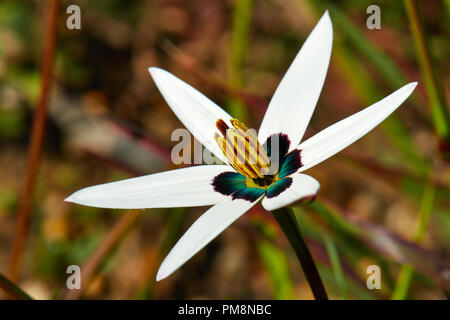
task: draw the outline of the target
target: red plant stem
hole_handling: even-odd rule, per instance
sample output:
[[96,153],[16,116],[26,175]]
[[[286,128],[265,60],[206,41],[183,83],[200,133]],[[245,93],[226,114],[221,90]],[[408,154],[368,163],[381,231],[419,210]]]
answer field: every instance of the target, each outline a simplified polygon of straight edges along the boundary
[[91,278],[99,266],[120,241],[127,233],[135,222],[139,218],[140,214],[135,212],[125,212],[122,216],[115,224],[111,230],[102,241],[95,251],[90,256],[86,262],[81,267],[81,289],[77,290],[67,290],[64,296],[64,299],[71,300],[79,299],[82,293],[86,288]]
[[58,17],[59,0],[47,0],[45,6],[45,36],[42,54],[42,77],[40,90],[40,94],[34,116],[27,161],[26,172],[21,194],[11,253],[9,271],[10,279],[16,283],[19,278],[20,269],[22,261],[23,253],[29,229],[31,214],[31,205],[34,187],[38,171],[44,137],[45,133],[47,108],[49,100],[53,73],[53,63],[55,51]]

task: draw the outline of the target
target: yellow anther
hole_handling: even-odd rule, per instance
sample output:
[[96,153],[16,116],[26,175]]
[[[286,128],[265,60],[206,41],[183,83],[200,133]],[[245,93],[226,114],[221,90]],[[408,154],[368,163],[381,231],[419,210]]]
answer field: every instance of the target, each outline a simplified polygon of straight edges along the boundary
[[256,134],[255,130],[249,129],[243,123],[236,119],[231,119],[230,121],[234,127],[239,133],[240,135],[244,136],[249,143],[253,151],[255,151],[254,158],[255,156],[258,166],[264,168],[270,168],[270,161],[263,147],[259,143]]
[[223,137],[216,133],[214,137],[220,148],[230,164],[240,173],[249,178],[256,179],[264,179],[270,166],[270,161],[265,151],[259,143],[256,135],[254,131],[249,129],[242,123],[235,119],[230,120],[234,128],[229,128],[223,120],[219,119],[216,124],[217,128],[225,136]]

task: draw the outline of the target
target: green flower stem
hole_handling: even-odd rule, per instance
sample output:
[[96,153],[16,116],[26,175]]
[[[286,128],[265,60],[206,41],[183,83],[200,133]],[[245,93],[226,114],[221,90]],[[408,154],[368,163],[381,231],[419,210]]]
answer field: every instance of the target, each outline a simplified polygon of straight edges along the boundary
[[25,300],[31,300],[34,298],[32,298],[20,288],[4,276],[4,275],[0,274],[0,288],[1,288],[7,293],[14,299]]
[[279,225],[292,246],[299,260],[311,289],[316,300],[328,300],[327,294],[311,254],[303,237],[295,215],[291,208],[285,207],[272,212]]

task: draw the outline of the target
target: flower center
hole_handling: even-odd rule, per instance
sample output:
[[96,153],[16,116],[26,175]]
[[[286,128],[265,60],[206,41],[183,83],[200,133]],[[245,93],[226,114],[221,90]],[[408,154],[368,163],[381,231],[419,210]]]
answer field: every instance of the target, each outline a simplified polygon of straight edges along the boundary
[[231,166],[239,173],[246,177],[246,183],[248,187],[266,188],[277,180],[277,175],[269,175],[270,161],[265,150],[258,141],[255,131],[246,127],[245,125],[236,119],[230,119],[233,129],[227,125],[224,120],[220,119],[216,122],[216,126],[222,134],[222,136],[215,132],[215,140]]

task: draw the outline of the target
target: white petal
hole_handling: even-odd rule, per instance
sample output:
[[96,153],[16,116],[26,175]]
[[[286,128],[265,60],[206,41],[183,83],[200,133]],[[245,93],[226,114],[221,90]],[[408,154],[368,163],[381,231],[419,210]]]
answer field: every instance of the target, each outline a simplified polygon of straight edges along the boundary
[[282,132],[288,135],[291,141],[290,150],[294,149],[299,144],[309,122],[319,97],[326,75],[331,54],[333,33],[331,21],[327,11],[321,18],[305,42],[277,88],[271,100],[261,125],[258,136],[259,141],[262,143],[272,134]]
[[232,171],[233,169],[227,165],[203,165],[179,169],[103,184],[81,189],[73,194],[65,200],[71,202],[94,207],[129,209],[146,208],[183,207],[211,205],[219,202],[225,198],[221,193],[216,192],[211,184],[213,178],[224,171]]
[[253,206],[259,199],[254,202],[239,199],[233,200],[230,196],[226,199],[212,207],[196,220],[195,222],[179,240],[164,260],[157,273],[157,281],[164,279],[171,274],[198,252],[226,228]]
[[230,126],[230,115],[201,93],[183,81],[166,71],[159,68],[151,67],[149,71],[161,93],[170,107],[179,119],[185,126],[197,139],[202,144],[224,162],[227,162],[214,139],[214,132],[220,133],[216,127],[216,121],[221,118]]
[[404,86],[385,98],[357,113],[344,119],[325,129],[299,145],[301,152],[303,166],[299,171],[305,170],[327,159],[348,146],[367,133],[386,118],[394,111],[410,96],[417,84],[417,81]]
[[265,197],[262,201],[262,205],[266,210],[270,211],[275,210],[287,206],[307,197],[314,196],[320,188],[320,185],[318,181],[312,177],[305,174],[296,173],[290,176],[293,180],[289,188],[288,188],[277,196],[272,198]]

